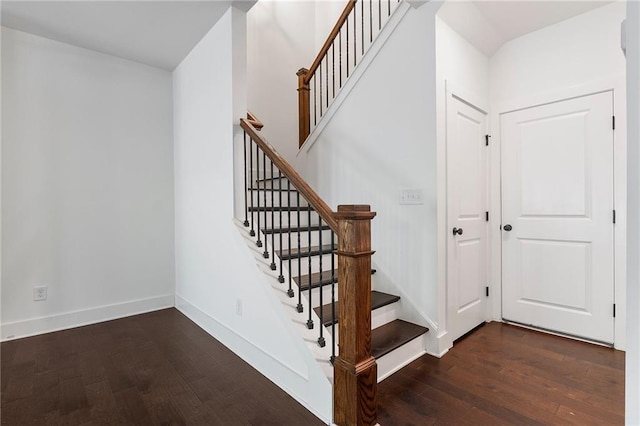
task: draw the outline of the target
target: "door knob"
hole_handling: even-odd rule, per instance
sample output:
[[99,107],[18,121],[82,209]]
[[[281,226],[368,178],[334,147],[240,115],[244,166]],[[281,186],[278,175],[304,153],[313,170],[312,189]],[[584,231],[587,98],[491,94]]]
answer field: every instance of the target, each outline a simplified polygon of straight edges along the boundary
[[503,229],[506,231],[510,231],[512,230],[512,226],[509,224],[505,224],[507,225],[504,225]]
[[463,233],[463,229],[461,228],[454,227],[453,229],[453,233],[454,237],[456,235],[462,235]]

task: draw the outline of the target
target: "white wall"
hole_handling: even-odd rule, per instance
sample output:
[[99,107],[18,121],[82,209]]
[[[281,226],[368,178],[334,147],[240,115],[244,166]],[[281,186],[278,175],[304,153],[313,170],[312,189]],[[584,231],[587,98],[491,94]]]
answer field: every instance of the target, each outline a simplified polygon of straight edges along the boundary
[[[435,12],[439,5],[433,2],[416,9],[409,9],[365,72],[327,123],[300,152],[295,166],[334,210],[338,204],[370,204],[373,211],[378,213],[372,224],[373,263],[378,272],[373,276],[373,288],[401,295],[401,317],[429,326],[430,352],[440,353],[435,340],[440,313],[438,303],[436,224],[436,155]],[[398,205],[400,189],[419,189],[423,191],[424,205]]]
[[[13,30],[2,28],[2,35],[2,228],[2,339],[25,336],[123,316],[172,305],[174,278],[173,245],[173,195],[171,74],[165,71]],[[49,286],[47,301],[33,302],[32,288],[41,285]]]
[[562,89],[600,80],[605,76],[624,73],[625,66],[624,57],[620,48],[620,24],[626,15],[624,2],[616,2],[569,19],[518,38],[504,44],[491,58],[491,93],[493,101],[528,101],[532,93],[543,95],[550,94]]
[[629,119],[628,132],[628,218],[628,257],[627,310],[627,347],[625,367],[625,422],[629,425],[640,425],[640,166],[640,10],[640,3],[631,1],[627,5],[627,103],[627,111]]
[[[491,59],[491,113],[492,159],[493,164],[499,164],[500,152],[499,148],[500,138],[499,117],[500,113],[520,108],[610,89],[614,89],[614,111],[616,118],[614,153],[615,206],[617,214],[615,229],[615,290],[616,294],[615,347],[624,350],[625,340],[626,307],[624,302],[626,291],[626,206],[627,180],[625,59],[620,47],[620,25],[626,15],[624,2],[617,2],[588,12],[513,40],[503,45]],[[500,186],[499,167],[493,167],[492,212],[500,213]],[[499,252],[500,230],[493,226],[494,252]],[[500,257],[494,255],[493,276],[500,277]],[[500,319],[500,303],[494,304],[494,318]],[[494,301],[500,301],[499,288],[495,289]]]
[[[437,151],[438,183],[438,285],[438,303],[440,312],[445,312],[447,308],[447,242],[450,236],[447,219],[446,119],[446,102],[447,90],[452,91],[478,108],[488,111],[489,97],[489,58],[463,38],[443,21],[440,17],[436,15],[436,94],[437,116]],[[440,331],[449,330],[446,316],[441,318]],[[452,340],[447,336],[441,344],[449,348],[452,344]],[[488,284],[494,282],[490,278]]]
[[287,161],[292,162],[298,151],[298,78],[295,73],[301,68],[309,68],[345,6],[347,0],[297,1],[259,0],[247,14],[248,107],[265,125],[262,133]]
[[[234,144],[243,143],[236,125],[246,110],[245,86],[242,55],[245,44],[245,14],[232,7],[174,71],[174,116],[176,307],[325,421],[331,420],[331,386],[311,354],[293,329],[293,325],[249,250],[234,222]],[[238,304],[242,305],[241,314],[236,313]]]
[[263,134],[285,159],[289,161],[293,159],[298,150],[298,88],[296,72],[301,68],[310,66],[317,52],[315,44],[314,18],[317,6],[311,1],[289,1],[261,0],[256,3],[247,14],[248,108],[265,124]]
[[[318,53],[324,44],[341,14],[347,5],[347,1],[343,0],[318,0],[314,2],[315,6],[315,26],[314,33],[315,37],[314,56]],[[310,62],[307,67],[312,64]]]

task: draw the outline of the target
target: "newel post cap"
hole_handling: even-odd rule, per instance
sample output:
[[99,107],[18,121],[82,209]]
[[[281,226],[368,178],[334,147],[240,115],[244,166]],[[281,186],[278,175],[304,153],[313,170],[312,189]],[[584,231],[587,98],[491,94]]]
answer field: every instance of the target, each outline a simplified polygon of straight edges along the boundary
[[334,218],[337,220],[371,220],[376,216],[376,212],[371,212],[370,205],[339,205],[336,212],[334,214]]

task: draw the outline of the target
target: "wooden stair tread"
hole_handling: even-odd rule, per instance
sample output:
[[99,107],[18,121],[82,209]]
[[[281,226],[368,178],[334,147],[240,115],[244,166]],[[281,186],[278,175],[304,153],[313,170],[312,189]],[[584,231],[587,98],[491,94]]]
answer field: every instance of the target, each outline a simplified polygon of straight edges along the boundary
[[[371,291],[371,311],[388,305],[394,303],[401,298],[398,296],[376,291]],[[324,326],[329,326],[334,323],[332,316],[332,302],[319,307],[314,308],[315,313],[321,318],[323,319]],[[339,301],[335,301],[335,314],[336,316],[335,323],[338,323],[339,311]]]
[[[281,228],[265,229],[262,231],[264,234],[279,233],[290,233],[288,232],[294,233],[302,231],[308,231],[310,227],[304,226],[300,227],[293,227]],[[321,229],[324,230],[330,230],[331,228],[327,225],[322,225],[322,228],[318,225],[311,225],[311,231],[317,231]]]
[[[250,212],[258,212],[258,211],[262,212],[266,211],[268,212],[275,211],[273,212],[284,211],[288,211],[297,212],[298,207],[281,206],[269,206],[265,207],[263,206],[257,207],[249,207],[248,210]],[[303,206],[299,207],[300,212],[314,211],[311,206]]]
[[[295,274],[292,278],[294,282],[298,285],[301,291],[305,291],[309,289],[309,282],[311,282],[311,288],[315,288],[319,287],[323,285],[331,284],[331,270],[326,270],[322,272],[322,281],[320,281],[320,272],[313,273],[309,276],[310,275],[303,275],[299,277]],[[333,272],[334,278],[334,283],[338,283],[338,270],[334,268]],[[372,276],[375,272],[375,270],[371,270]],[[304,268],[307,266],[303,264],[302,267]],[[297,281],[300,278],[300,282]],[[311,280],[308,278],[311,277]]]
[[429,331],[428,328],[402,320],[397,319],[384,325],[372,330],[372,336],[371,353],[374,358],[379,358]]
[[[332,275],[330,270],[322,271],[322,282],[320,279],[320,272],[312,273],[311,275],[293,276],[293,279],[302,291],[308,290],[309,287],[314,288],[324,285],[331,284],[332,281],[331,278]],[[338,277],[338,270],[334,268],[333,274],[334,278],[333,282],[337,283]]]
[[299,251],[298,248],[287,249],[283,250],[277,252],[280,259],[285,260],[296,258],[297,259],[299,252],[301,257],[316,256],[322,254],[329,254],[336,250],[337,246],[329,244],[321,246],[301,247]]
[[256,183],[261,183],[275,181],[283,179],[287,179],[286,176],[282,175],[283,176],[278,176],[268,177],[264,179],[256,179]]

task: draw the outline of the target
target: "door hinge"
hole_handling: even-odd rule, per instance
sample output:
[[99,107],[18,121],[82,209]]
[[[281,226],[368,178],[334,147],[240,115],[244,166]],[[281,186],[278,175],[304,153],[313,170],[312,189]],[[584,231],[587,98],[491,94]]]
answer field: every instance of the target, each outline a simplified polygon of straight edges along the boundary
[[489,220],[489,213],[487,210],[485,213],[485,218],[488,223]]
[[489,139],[491,136],[487,134],[486,136],[485,134],[485,145],[488,146],[489,146]]
[[612,129],[615,130],[615,116],[612,116]]
[[615,319],[616,315],[616,305],[614,302],[613,307],[613,316]]
[[486,286],[486,297],[489,297],[489,286]]
[[616,222],[616,211],[614,208],[613,213],[613,217],[612,215],[613,220],[613,224],[617,223]]

